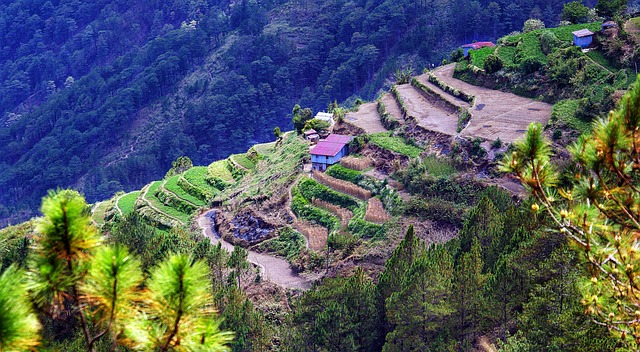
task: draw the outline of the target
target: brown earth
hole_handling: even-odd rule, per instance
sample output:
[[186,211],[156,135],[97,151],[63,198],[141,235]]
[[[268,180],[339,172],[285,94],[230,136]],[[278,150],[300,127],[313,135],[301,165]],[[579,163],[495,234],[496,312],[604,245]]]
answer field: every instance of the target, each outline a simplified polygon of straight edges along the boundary
[[460,136],[478,137],[494,141],[498,138],[504,142],[511,143],[522,136],[530,123],[535,122],[546,124],[550,117],[552,105],[518,96],[514,94],[472,85],[457,79],[453,78],[455,63],[437,68],[433,72],[438,78],[454,88],[475,96],[474,104],[470,110],[472,117],[467,127],[463,129]]
[[365,130],[368,134],[381,132],[385,132],[387,131],[382,124],[380,120],[380,117],[377,111],[377,102],[373,102],[360,105],[358,111],[354,112],[350,112],[345,115],[345,120],[350,123]]
[[448,113],[432,104],[414,87],[409,84],[397,85],[398,91],[404,102],[409,116],[415,118],[417,125],[429,130],[452,136],[457,134],[457,114]]
[[402,124],[404,123],[404,118],[401,110],[396,100],[391,93],[387,93],[383,95],[381,100],[385,105],[386,111],[394,118]]

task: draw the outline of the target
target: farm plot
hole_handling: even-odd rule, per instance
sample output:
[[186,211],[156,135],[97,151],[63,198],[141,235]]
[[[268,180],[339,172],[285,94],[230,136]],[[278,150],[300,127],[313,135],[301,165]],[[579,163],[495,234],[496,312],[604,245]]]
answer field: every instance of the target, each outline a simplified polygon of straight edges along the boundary
[[419,91],[409,84],[397,85],[397,89],[406,106],[408,115],[414,117],[418,125],[428,130],[438,132],[447,135],[452,136],[457,134],[457,114],[451,114],[435,106],[424,97]]
[[140,193],[140,191],[135,191],[126,194],[119,198],[117,203],[117,207],[118,207],[124,216],[128,215],[133,211],[136,199],[137,199]]
[[367,134],[374,133],[383,132],[387,131],[382,124],[380,120],[380,117],[377,111],[377,103],[373,102],[360,105],[358,111],[354,112],[350,112],[345,115],[345,120],[350,123],[365,130]]
[[472,85],[452,77],[455,63],[437,68],[434,73],[438,78],[450,86],[471,95],[475,96],[474,105],[469,110],[472,117],[466,128],[459,133],[464,136],[483,138],[489,140],[499,139],[504,142],[510,143],[522,136],[530,123],[535,122],[546,124],[551,115],[552,105],[522,97],[513,94]]
[[207,204],[199,198],[195,197],[188,193],[178,185],[179,175],[176,175],[166,180],[164,184],[164,188],[168,191],[172,193],[179,198],[183,200],[196,206],[204,206]]
[[402,112],[397,102],[391,93],[387,93],[383,95],[381,100],[383,104],[385,104],[386,109],[389,114],[398,121],[402,124],[404,120]]

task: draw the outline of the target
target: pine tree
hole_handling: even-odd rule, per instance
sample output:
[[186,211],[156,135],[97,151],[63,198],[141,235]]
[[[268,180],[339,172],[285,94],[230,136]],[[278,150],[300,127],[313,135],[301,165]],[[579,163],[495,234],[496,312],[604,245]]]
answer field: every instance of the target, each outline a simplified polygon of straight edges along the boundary
[[461,344],[473,339],[472,338],[478,329],[484,304],[483,289],[487,277],[482,272],[483,266],[480,243],[476,237],[472,241],[471,250],[463,254],[456,266],[455,275],[454,294],[454,298],[457,320],[456,326]]
[[39,334],[40,324],[28,300],[27,292],[27,288],[24,281],[24,275],[13,266],[9,266],[4,272],[0,274],[0,351],[23,351],[32,349],[39,344],[40,340]]
[[382,351],[420,351],[429,350],[429,345],[434,339],[434,334],[440,330],[446,320],[454,311],[451,302],[453,271],[453,258],[443,246],[431,246],[429,250],[414,261],[402,279],[400,291],[393,293],[386,301],[386,312],[389,322],[396,328],[386,335],[386,342]]
[[557,188],[558,172],[550,165],[551,152],[550,143],[543,136],[542,125],[531,124],[524,139],[515,143],[515,151],[503,161],[502,169],[515,174],[530,191],[537,201],[531,206],[534,213],[543,209],[555,225],[569,240],[571,244],[591,266],[590,278],[584,277],[581,289],[586,310],[598,323],[606,326],[615,334],[627,342],[630,348],[636,348],[640,343],[640,312],[637,308],[640,304],[637,293],[640,288],[640,282],[636,279],[640,273],[637,235],[640,231],[640,142],[640,85],[636,84],[621,100],[616,110],[609,113],[608,117],[594,122],[592,133],[582,136],[569,149],[580,171],[574,175],[573,184],[568,187]]

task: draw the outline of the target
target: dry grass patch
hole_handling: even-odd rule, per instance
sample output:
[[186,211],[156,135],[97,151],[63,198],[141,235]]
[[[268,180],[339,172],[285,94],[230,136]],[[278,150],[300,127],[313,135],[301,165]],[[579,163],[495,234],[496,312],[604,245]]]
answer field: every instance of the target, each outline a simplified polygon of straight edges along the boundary
[[375,223],[382,224],[389,220],[391,218],[384,208],[379,198],[369,198],[368,203],[367,210],[365,216],[365,220],[371,222]]
[[348,156],[341,159],[340,163],[343,167],[355,170],[362,171],[372,166],[373,163],[371,159],[367,157],[363,158],[357,158]]
[[315,251],[320,251],[326,248],[328,237],[328,230],[323,227],[318,225],[314,225],[308,222],[300,220],[296,220],[294,223],[294,228],[308,239],[309,244],[309,248]]
[[340,218],[341,222],[341,228],[346,228],[349,222],[353,216],[353,214],[350,210],[346,209],[334,204],[325,201],[320,199],[315,198],[311,201],[314,206],[322,208],[330,212]]
[[348,194],[357,198],[364,200],[368,200],[371,196],[371,192],[363,188],[357,186],[349,182],[335,178],[314,170],[313,174],[313,178],[319,182],[327,186],[332,188],[337,191]]

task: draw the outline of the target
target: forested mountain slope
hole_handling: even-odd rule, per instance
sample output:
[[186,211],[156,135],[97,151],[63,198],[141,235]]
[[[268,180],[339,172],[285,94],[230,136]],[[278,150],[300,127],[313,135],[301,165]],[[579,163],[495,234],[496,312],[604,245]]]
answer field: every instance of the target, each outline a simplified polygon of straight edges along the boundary
[[42,2],[18,0],[0,4],[0,145],[0,220],[27,218],[48,188],[73,186],[82,190],[90,201],[108,197],[116,191],[137,188],[160,175],[178,155],[187,155],[200,164],[246,149],[250,142],[270,139],[274,126],[289,127],[287,116],[297,101],[318,111],[334,100],[341,101],[355,95],[371,99],[398,67],[413,66],[416,70],[441,60],[456,45],[475,39],[492,39],[516,29],[529,17],[541,17],[550,24],[556,24],[564,1],[453,1],[447,2],[405,1],[198,1],[54,1]]

